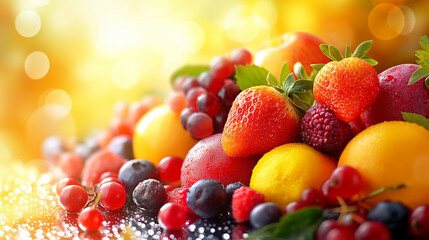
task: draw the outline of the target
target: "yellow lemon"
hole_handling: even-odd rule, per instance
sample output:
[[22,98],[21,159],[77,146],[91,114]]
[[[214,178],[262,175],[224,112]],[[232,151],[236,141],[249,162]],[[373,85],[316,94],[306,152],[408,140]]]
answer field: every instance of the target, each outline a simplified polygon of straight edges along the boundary
[[258,162],[253,170],[250,182],[250,187],[255,190],[264,194],[265,200],[274,202],[283,208],[289,203],[300,199],[301,192],[306,189],[313,188],[320,189],[322,185],[330,176],[336,167],[336,161],[332,158],[320,152],[305,144],[297,143],[288,143],[275,148],[264,155]]
[[177,156],[183,158],[187,155],[188,151],[195,145],[197,141],[191,137],[191,136],[187,131],[182,128],[180,121],[180,116],[175,113],[167,106],[163,105],[164,106],[157,107],[148,112],[136,125],[133,137],[133,147],[134,157],[137,159],[146,159],[157,165],[161,159],[167,156]]
[[349,142],[340,157],[339,165],[348,165],[356,168],[361,175],[364,181],[364,187],[362,195],[367,195],[372,192],[383,187],[393,186],[405,183],[408,187],[395,191],[384,193],[374,198],[366,200],[371,206],[382,200],[400,201],[409,207],[414,208],[420,205],[429,203],[429,198],[426,196],[429,191],[429,131],[418,125],[411,123],[396,121],[390,121],[371,126],[360,133]]

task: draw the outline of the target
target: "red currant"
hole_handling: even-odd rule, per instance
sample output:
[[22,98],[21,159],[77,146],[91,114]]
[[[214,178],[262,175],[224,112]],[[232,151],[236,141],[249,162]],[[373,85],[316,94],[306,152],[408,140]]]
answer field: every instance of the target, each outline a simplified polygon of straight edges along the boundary
[[319,190],[312,188],[308,189],[305,189],[301,194],[301,201],[305,202],[309,206],[321,206],[323,207],[325,203],[325,200],[323,195]]
[[288,214],[298,211],[298,210],[303,208],[308,207],[307,203],[303,201],[295,201],[290,203],[286,206],[285,210],[286,214]]
[[197,139],[202,139],[204,138],[212,135],[214,131],[213,125],[213,121],[211,117],[204,113],[196,112],[198,113],[194,113],[188,118],[187,125],[187,129],[191,135],[193,137]]
[[234,72],[235,70],[233,63],[227,58],[218,56],[218,57],[213,58],[210,64],[211,72],[217,77],[222,79],[230,77]]
[[170,182],[170,183],[179,181],[180,180],[181,172],[181,168],[184,160],[182,158],[174,156],[170,156],[163,158],[159,163],[157,167],[161,181]]
[[319,226],[316,232],[316,238],[317,240],[321,240],[325,239],[326,236],[329,231],[336,227],[340,226],[338,222],[334,219],[326,219],[328,220],[324,220]]
[[347,199],[353,196],[362,190],[363,185],[363,181],[361,176],[357,170],[352,167],[348,166],[341,166],[336,168],[329,179],[326,181],[322,187],[323,194],[329,198],[327,199],[334,199],[338,196],[344,199]]
[[357,228],[357,229],[354,234],[356,240],[388,240],[392,239],[392,237],[390,231],[385,225],[380,222],[374,221],[367,221],[363,223]]
[[101,205],[107,210],[111,211],[116,210],[120,208],[125,204],[126,200],[126,192],[124,187],[118,183],[114,182],[109,182],[102,185],[101,186],[99,190],[99,194],[101,194],[100,201]]
[[101,173],[100,180],[102,180],[109,177],[113,177],[117,178],[118,176],[118,174],[113,172],[104,172],[102,175]]
[[119,184],[125,188],[125,187],[124,183],[120,181],[117,177],[106,177],[108,178],[104,178],[100,183],[100,187],[104,184],[111,182],[115,182]]
[[244,65],[251,64],[252,60],[252,54],[247,50],[243,48],[241,48],[234,50],[231,54],[231,60],[234,65]]
[[71,185],[64,187],[59,196],[59,201],[63,209],[67,211],[68,212],[79,212],[86,204],[88,199],[88,195],[86,191],[83,187],[75,185]]
[[189,105],[194,111],[198,111],[197,100],[199,96],[207,92],[204,88],[200,87],[195,87],[197,88],[192,88],[192,89],[188,91],[187,96],[186,94],[187,101]]
[[177,230],[181,229],[183,225],[186,221],[186,215],[184,209],[180,205],[173,203],[168,203],[163,205],[159,211],[158,216],[159,223],[166,229],[170,231]]
[[198,111],[201,112],[205,113],[211,117],[215,117],[218,113],[222,106],[222,104],[220,100],[217,96],[210,92],[199,95],[197,102]]
[[413,235],[419,237],[425,238],[429,238],[429,205],[423,205],[414,209],[410,215],[409,219],[409,223],[410,229]]
[[324,239],[325,240],[354,240],[354,238],[353,231],[350,229],[344,226],[340,226],[342,225],[335,227],[328,231]]
[[78,219],[79,225],[82,230],[90,232],[97,231],[100,227],[102,225],[103,217],[99,210],[95,208],[91,207],[87,207],[80,213]]
[[62,178],[56,185],[56,193],[58,197],[65,186],[73,185],[82,186],[80,182],[76,179],[72,178]]
[[82,157],[75,153],[65,152],[67,153],[62,153],[59,158],[58,166],[65,175],[65,176],[75,178],[79,178],[84,164],[84,159],[83,161]]

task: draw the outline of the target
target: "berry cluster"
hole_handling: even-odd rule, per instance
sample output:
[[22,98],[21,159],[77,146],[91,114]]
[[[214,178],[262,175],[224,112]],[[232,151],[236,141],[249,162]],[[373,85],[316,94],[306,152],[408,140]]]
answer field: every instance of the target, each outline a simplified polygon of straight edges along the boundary
[[198,77],[186,76],[180,76],[176,79],[174,84],[175,88],[178,92],[174,92],[168,99],[168,103],[171,109],[180,115],[180,120],[183,127],[196,139],[201,139],[209,136],[213,134],[222,132],[230,109],[235,98],[241,91],[233,77],[236,65],[246,65],[252,63],[252,57],[250,52],[245,49],[237,49],[231,53],[231,58],[221,57],[217,57],[213,58],[210,64],[210,70],[201,73]]

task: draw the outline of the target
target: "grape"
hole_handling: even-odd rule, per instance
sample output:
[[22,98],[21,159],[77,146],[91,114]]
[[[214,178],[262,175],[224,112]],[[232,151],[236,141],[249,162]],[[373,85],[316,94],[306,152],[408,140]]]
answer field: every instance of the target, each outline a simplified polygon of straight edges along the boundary
[[180,120],[182,127],[186,130],[187,128],[186,127],[189,116],[193,113],[194,113],[194,110],[191,108],[186,108],[183,110],[182,111],[180,115]]
[[214,131],[213,126],[213,121],[211,117],[204,113],[196,112],[198,113],[194,113],[188,118],[187,125],[187,129],[191,135],[193,137],[197,139],[202,139],[209,136],[213,134]]
[[186,98],[189,105],[194,111],[198,111],[197,100],[199,96],[207,92],[204,88],[200,87],[195,87],[197,88],[193,88],[187,93]]
[[247,65],[252,63],[252,54],[247,50],[243,48],[241,48],[234,50],[231,54],[231,60],[234,65]]
[[233,63],[227,58],[218,56],[218,57],[213,58],[210,64],[211,71],[213,74],[215,76],[221,79],[224,79],[230,77],[234,72],[235,71]]
[[221,87],[223,88],[219,91],[218,95],[222,102],[226,107],[231,107],[236,97],[241,91],[239,87],[236,83],[231,83]]
[[183,86],[184,83],[187,78],[187,76],[178,76],[174,81],[174,86],[175,90],[180,91],[182,90]]
[[228,117],[229,111],[231,109],[223,107],[215,117],[214,120],[214,129],[216,133],[222,133],[226,122]]
[[204,72],[199,75],[198,80],[201,86],[205,88],[206,90],[215,94],[217,94],[224,84],[224,79],[222,78],[220,78],[207,71],[208,72]]
[[198,111],[201,112],[205,113],[211,117],[215,117],[218,113],[222,106],[220,99],[217,96],[210,92],[209,92],[202,94],[198,97],[197,102]]
[[197,78],[193,77],[188,77],[184,82],[182,86],[182,90],[186,95],[190,89],[195,88],[200,86],[200,84]]
[[172,111],[178,114],[180,114],[182,110],[186,108],[188,105],[187,99],[185,94],[182,92],[175,92],[171,94],[168,99],[167,102],[169,106]]

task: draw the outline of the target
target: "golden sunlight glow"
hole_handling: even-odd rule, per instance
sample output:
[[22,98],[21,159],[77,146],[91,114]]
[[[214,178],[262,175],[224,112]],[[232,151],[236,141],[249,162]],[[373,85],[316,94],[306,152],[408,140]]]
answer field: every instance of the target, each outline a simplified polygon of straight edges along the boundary
[[416,17],[413,10],[409,7],[405,6],[400,6],[405,18],[405,25],[401,33],[401,35],[405,35],[409,34],[414,30],[416,22]]
[[71,98],[67,92],[61,89],[52,89],[51,91],[50,89],[44,98],[44,105],[59,105],[61,106],[70,113],[70,112],[72,108],[72,102]]
[[49,3],[51,1],[49,0],[30,0],[30,2],[36,6],[40,7],[45,5]]
[[381,3],[374,7],[369,15],[368,20],[368,25],[371,32],[374,36],[378,38],[383,40],[387,40],[392,39],[396,37],[401,33],[404,28],[405,22],[405,18],[404,14],[401,9],[397,6],[393,4],[389,3]]
[[126,89],[133,88],[131,87],[135,86],[139,79],[141,73],[141,69],[138,64],[137,65],[135,61],[129,60],[119,60],[113,67],[111,71],[111,74],[112,80],[115,86],[119,88]]
[[34,36],[40,31],[41,27],[41,20],[39,14],[32,10],[25,10],[18,14],[15,21],[15,27],[18,33],[23,36],[26,37],[32,37]]
[[194,22],[186,21],[179,25],[175,34],[175,38],[173,37],[172,41],[176,41],[175,43],[180,48],[178,49],[186,53],[194,53],[200,50],[203,46],[205,42],[205,35],[204,31],[198,24]]
[[46,54],[40,51],[35,51],[28,55],[28,56],[25,61],[25,71],[28,76],[30,78],[35,80],[43,78],[48,72],[50,67],[50,64],[49,59]]

